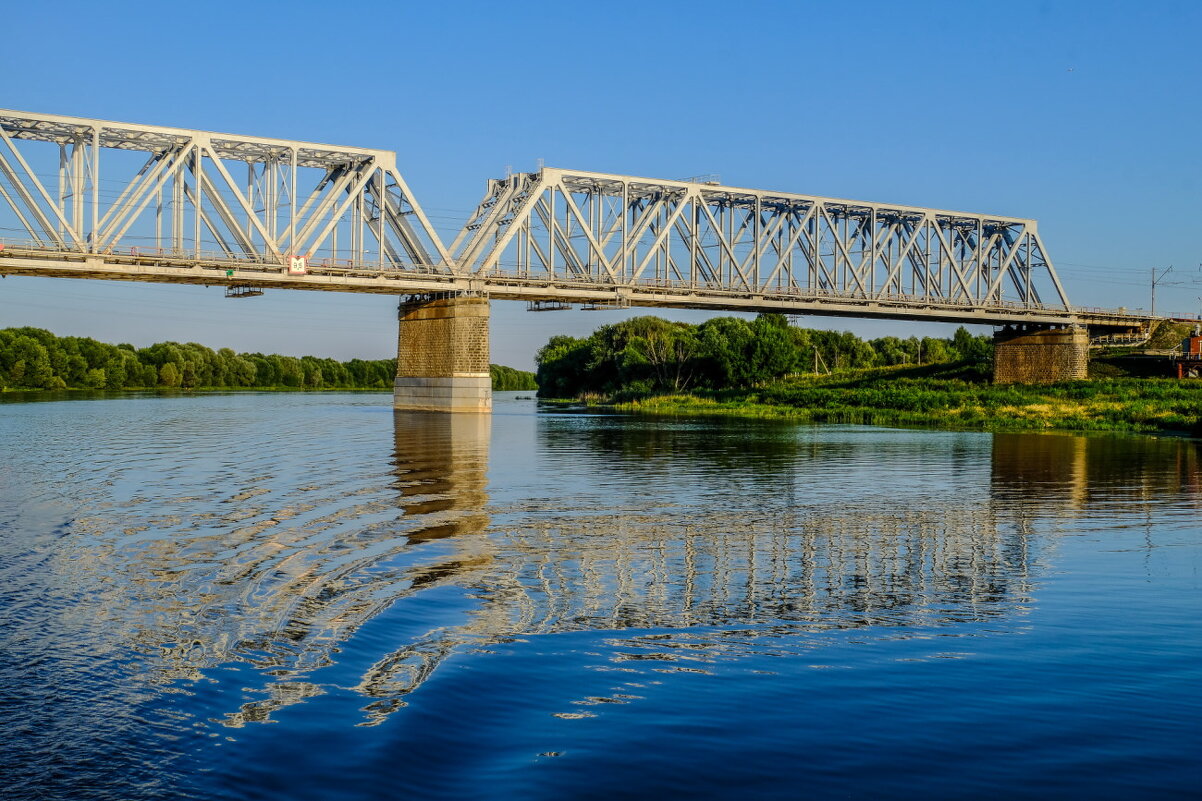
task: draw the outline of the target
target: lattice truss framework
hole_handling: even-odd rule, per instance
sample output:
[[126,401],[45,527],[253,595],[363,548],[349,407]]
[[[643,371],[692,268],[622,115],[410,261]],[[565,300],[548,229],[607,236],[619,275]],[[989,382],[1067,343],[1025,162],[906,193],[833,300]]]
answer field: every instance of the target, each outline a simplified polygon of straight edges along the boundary
[[664,181],[548,168],[489,181],[486,196],[450,249],[459,271],[478,275],[619,286],[661,286],[743,294],[909,301],[977,306],[1010,306],[1069,309],[1067,298],[1032,220],[752,190],[684,181]]
[[393,152],[0,110],[0,239],[46,250],[102,254],[115,252],[279,264],[292,255],[332,266],[449,272],[446,251],[397,170]]

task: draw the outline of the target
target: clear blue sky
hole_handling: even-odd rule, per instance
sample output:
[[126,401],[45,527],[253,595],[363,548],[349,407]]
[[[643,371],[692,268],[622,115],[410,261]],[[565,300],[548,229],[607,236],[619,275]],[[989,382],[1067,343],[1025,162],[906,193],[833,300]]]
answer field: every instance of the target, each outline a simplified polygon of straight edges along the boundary
[[[0,55],[0,107],[397,150],[408,184],[448,241],[478,200],[486,178],[533,168],[541,157],[548,165],[662,177],[718,173],[727,184],[1035,218],[1073,304],[1147,307],[1150,268],[1172,265],[1179,284],[1158,289],[1158,310],[1198,311],[1202,289],[1202,2],[762,2],[266,3],[185,4],[119,2],[102,3],[10,3]],[[167,339],[294,354],[381,357],[395,354],[395,300],[381,297],[276,291],[254,300],[227,302],[218,289],[23,278],[0,280],[0,326],[37,325],[59,332],[143,345]],[[496,302],[493,314],[493,360],[525,368],[550,333],[583,333],[620,315],[594,312],[527,313],[523,304]],[[812,324],[871,335],[946,332],[940,326],[814,319]]]

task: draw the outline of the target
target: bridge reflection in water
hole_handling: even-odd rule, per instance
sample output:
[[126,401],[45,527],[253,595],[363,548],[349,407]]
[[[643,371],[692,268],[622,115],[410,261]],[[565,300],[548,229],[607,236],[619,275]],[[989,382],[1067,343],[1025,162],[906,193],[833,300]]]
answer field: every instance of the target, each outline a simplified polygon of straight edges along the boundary
[[[386,719],[454,652],[482,649],[517,638],[573,631],[613,632],[612,666],[651,659],[698,668],[747,653],[806,651],[822,631],[951,628],[967,623],[1020,618],[1036,589],[1032,576],[1061,523],[1083,513],[1131,515],[1132,505],[1199,488],[1198,445],[1182,441],[1063,436],[895,433],[880,439],[881,430],[738,426],[725,437],[714,435],[721,425],[603,423],[594,418],[542,416],[529,428],[545,473],[523,478],[519,436],[498,439],[496,493],[489,497],[491,419],[487,416],[397,413],[395,417],[395,468],[386,487],[366,488],[362,501],[335,514],[302,519],[287,505],[269,514],[275,525],[240,529],[241,542],[206,592],[160,598],[155,623],[141,628],[139,638],[157,655],[158,681],[193,681],[218,664],[249,663],[263,675],[256,697],[223,714],[227,726],[267,720],[275,709],[334,691],[359,694],[368,725]],[[850,461],[861,464],[859,495],[843,481],[824,487],[823,478]],[[177,624],[189,628],[191,646],[159,650]],[[559,466],[573,474],[561,485],[535,486]],[[388,618],[361,643],[355,636],[379,617]],[[153,550],[138,569],[156,573]],[[344,673],[332,683],[323,668]]]

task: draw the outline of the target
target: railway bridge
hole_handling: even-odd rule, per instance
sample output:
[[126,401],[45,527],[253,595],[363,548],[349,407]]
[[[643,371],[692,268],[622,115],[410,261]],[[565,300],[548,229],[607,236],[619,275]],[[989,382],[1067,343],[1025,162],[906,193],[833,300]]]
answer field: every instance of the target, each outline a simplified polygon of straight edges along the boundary
[[231,296],[257,294],[268,288],[392,294],[400,297],[396,407],[485,412],[492,406],[488,374],[490,301],[525,300],[534,308],[662,307],[950,322],[996,326],[996,380],[1034,382],[1084,377],[1090,336],[1137,331],[1158,317],[1071,306],[1034,220],[734,187],[703,180],[668,180],[551,168],[489,180],[484,198],[449,247],[441,240],[402,177],[392,151],[0,110],[0,274],[142,281],[224,286]]

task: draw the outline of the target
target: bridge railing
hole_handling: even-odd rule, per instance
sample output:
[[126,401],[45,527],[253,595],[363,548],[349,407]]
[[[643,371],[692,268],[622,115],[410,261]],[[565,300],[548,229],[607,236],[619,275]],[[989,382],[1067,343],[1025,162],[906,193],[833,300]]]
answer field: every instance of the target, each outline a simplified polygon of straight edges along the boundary
[[[123,247],[115,246],[92,252],[65,251],[30,240],[18,240],[0,237],[0,253],[51,256],[58,255],[77,260],[92,256],[123,262],[143,263],[200,264],[237,268],[258,267],[287,269],[289,259],[279,259],[272,255],[254,254],[242,254],[232,255],[225,251],[206,249],[199,250],[187,249],[177,250],[169,248],[136,245]],[[323,270],[366,272],[413,272],[451,274],[450,269],[445,264],[419,263],[398,264],[387,261],[382,267],[375,259],[351,259],[318,258],[305,260],[306,271]]]
[[[718,281],[700,281],[675,278],[645,277],[625,282],[565,275],[551,281],[542,277],[522,277],[496,270],[479,276],[485,286],[551,287],[588,292],[612,292],[629,300],[631,295],[651,291],[682,296],[704,295],[701,305],[720,305],[721,298],[761,298],[772,301],[821,301],[852,304],[966,312],[1026,313],[1048,311],[1039,304],[1015,300],[994,300],[984,303],[942,298],[907,292],[868,292],[825,287],[771,286],[756,291],[734,290]],[[86,255],[97,256],[122,263],[190,267],[197,264],[236,270],[286,271],[287,265],[259,254],[233,257],[222,251],[205,250],[198,252],[140,246],[110,247],[94,255],[60,251],[33,240],[0,237],[0,253],[49,257],[60,255],[80,259]],[[402,275],[456,277],[462,276],[444,264],[379,265],[373,262],[350,259],[319,258],[307,262],[307,272],[325,275]],[[1065,311],[1067,322],[1073,317],[1106,318],[1133,325],[1166,318],[1185,321],[1202,321],[1202,315],[1185,313],[1153,316],[1141,309],[1114,309],[1092,306],[1074,306]]]

